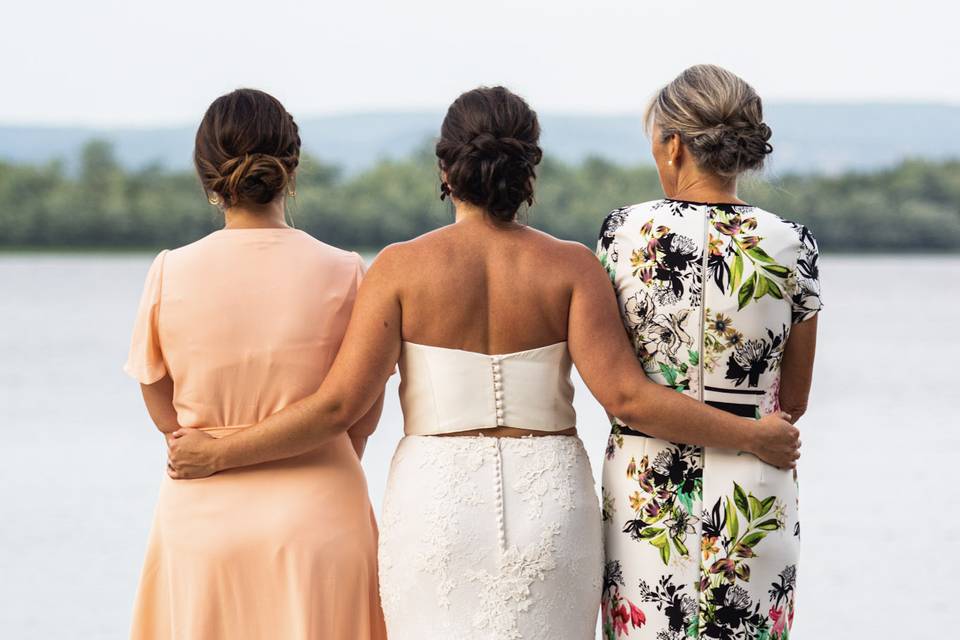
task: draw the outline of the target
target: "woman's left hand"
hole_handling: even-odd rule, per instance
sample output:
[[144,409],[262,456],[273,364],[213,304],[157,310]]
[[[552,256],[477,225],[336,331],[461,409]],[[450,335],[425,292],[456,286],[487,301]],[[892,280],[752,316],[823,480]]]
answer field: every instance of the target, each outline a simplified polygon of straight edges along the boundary
[[194,428],[182,427],[171,434],[168,440],[168,475],[174,479],[191,479],[207,477],[220,470],[216,464],[216,439],[203,431]]

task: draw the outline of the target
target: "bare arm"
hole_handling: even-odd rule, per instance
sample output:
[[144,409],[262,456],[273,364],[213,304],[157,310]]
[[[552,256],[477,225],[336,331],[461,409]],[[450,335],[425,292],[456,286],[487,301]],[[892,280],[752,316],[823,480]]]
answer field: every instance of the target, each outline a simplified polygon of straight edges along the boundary
[[169,435],[181,427],[178,423],[176,410],[173,404],[173,382],[169,375],[165,376],[156,382],[148,385],[141,384],[141,390],[148,413],[158,429],[164,434]]
[[794,466],[799,455],[796,449],[799,432],[779,416],[769,416],[759,421],[748,420],[708,406],[649,380],[637,359],[620,320],[616,298],[608,277],[591,251],[577,249],[576,254],[576,280],[572,291],[569,317],[568,342],[572,358],[590,391],[607,411],[644,433],[671,441],[706,446],[733,448],[754,453],[769,463],[785,468]]
[[371,409],[361,418],[349,428],[348,433],[350,439],[358,458],[362,459],[367,440],[376,428],[382,413],[384,399],[384,395],[382,392]]
[[393,283],[400,281],[387,248],[370,269],[359,290],[348,327],[336,359],[318,391],[272,415],[260,423],[226,438],[214,439],[193,432],[172,442],[170,446],[171,476],[177,478],[200,477],[222,470],[296,456],[315,449],[344,432],[371,411],[378,399],[382,397],[385,384],[398,361],[401,347],[401,314],[399,297]]
[[780,405],[783,411],[791,415],[794,424],[806,411],[812,380],[817,334],[817,315],[793,326],[786,345],[781,370],[781,380],[779,394]]

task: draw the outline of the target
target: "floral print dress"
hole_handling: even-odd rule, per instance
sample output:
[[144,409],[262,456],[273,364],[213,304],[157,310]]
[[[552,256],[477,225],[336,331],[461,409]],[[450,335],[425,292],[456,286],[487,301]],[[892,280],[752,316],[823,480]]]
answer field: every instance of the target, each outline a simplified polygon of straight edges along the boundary
[[[606,557],[602,610],[604,638],[783,640],[788,639],[795,609],[799,532],[796,473],[775,468],[744,452],[672,443],[638,433],[614,418],[604,463],[602,496]],[[777,411],[781,360],[792,325],[813,317],[820,309],[817,243],[808,229],[753,206],[697,203],[665,199],[617,209],[606,216],[596,250],[617,291],[622,317],[636,352],[650,379],[701,401],[742,416],[757,417]]]

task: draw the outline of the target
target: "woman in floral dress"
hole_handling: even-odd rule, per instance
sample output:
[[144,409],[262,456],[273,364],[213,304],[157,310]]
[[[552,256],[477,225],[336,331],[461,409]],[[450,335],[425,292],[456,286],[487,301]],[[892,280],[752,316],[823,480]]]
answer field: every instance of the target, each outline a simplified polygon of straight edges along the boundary
[[[741,416],[758,417],[783,410],[795,421],[803,412],[810,389],[818,312],[820,308],[816,241],[808,229],[741,201],[736,195],[737,177],[744,171],[760,168],[771,147],[759,97],[746,82],[721,67],[702,65],[687,69],[653,98],[645,118],[666,199],[616,209],[604,220],[597,252],[617,291],[623,322],[649,378],[689,396]],[[727,449],[676,444],[638,433],[614,417],[603,472],[603,513],[607,559],[603,595],[604,638],[777,640],[788,639],[795,611],[799,533],[796,470],[775,468],[746,453]]]

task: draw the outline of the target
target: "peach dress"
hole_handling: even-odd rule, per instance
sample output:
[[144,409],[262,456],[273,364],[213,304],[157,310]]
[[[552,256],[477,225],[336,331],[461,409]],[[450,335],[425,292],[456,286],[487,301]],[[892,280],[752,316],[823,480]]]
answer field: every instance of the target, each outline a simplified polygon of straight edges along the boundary
[[[317,450],[300,457],[233,470],[195,481],[163,479],[135,606],[131,637],[135,639],[220,640],[362,640],[386,638],[377,588],[377,533],[363,472],[347,434]],[[328,371],[342,340],[364,269],[360,256],[334,248],[292,228],[220,230],[188,246],[158,254],[148,273],[125,372],[147,385],[169,375],[174,383],[174,401],[179,423],[222,436],[257,422],[316,390]]]

